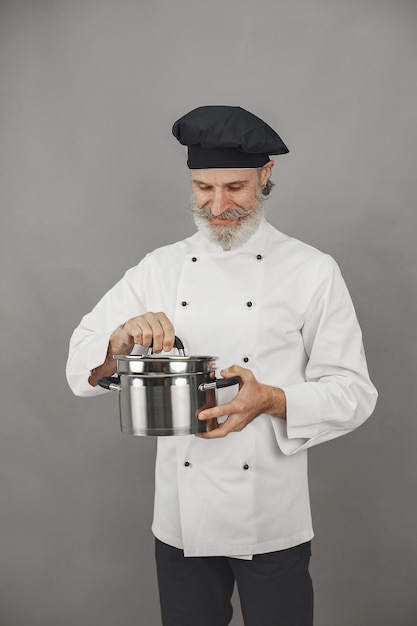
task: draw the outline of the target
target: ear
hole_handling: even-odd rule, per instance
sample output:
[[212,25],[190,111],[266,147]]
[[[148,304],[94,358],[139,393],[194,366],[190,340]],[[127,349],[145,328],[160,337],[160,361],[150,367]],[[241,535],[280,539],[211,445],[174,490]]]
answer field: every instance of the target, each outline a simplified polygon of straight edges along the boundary
[[271,174],[272,169],[275,163],[271,160],[263,166],[261,174],[261,187],[265,186],[269,179]]

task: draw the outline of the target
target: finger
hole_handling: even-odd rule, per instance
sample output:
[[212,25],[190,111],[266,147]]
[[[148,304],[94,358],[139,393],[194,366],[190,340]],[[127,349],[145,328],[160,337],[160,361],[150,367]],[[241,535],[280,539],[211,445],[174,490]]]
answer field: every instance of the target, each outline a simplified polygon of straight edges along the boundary
[[134,335],[134,344],[141,345],[147,347],[151,346],[153,342],[153,331],[151,326],[144,316],[139,317],[135,318],[133,331]]
[[150,319],[145,314],[128,320],[121,329],[124,334],[124,341],[147,347],[151,346],[153,342],[154,332],[152,327],[148,320]]
[[223,438],[227,436],[231,430],[227,424],[227,420],[221,424],[216,428],[205,433],[200,433],[195,436],[206,439],[212,439]]
[[208,409],[204,409],[203,411],[198,414],[198,419],[201,420],[209,420],[209,419],[222,417],[232,412],[234,407],[231,402],[229,403],[215,406]]
[[158,313],[158,319],[163,331],[163,350],[168,352],[174,347],[175,339],[175,331],[173,325],[167,316],[163,313]]
[[215,430],[211,430],[201,434],[202,438],[222,438],[226,436],[232,432],[239,432],[243,430],[251,420],[246,418],[240,414],[236,414],[230,413],[227,417],[227,419],[218,425],[218,426]]
[[146,318],[152,329],[153,335],[153,352],[159,352],[162,350],[169,351],[173,348],[174,344],[175,336],[174,328],[171,322],[163,312],[151,313],[147,314]]
[[142,345],[153,346],[153,352],[158,353],[162,351],[162,349],[168,351],[172,349],[174,344],[175,335],[173,326],[164,313],[161,312],[157,313],[149,312],[142,316],[141,317],[140,325],[142,325],[143,339]]
[[145,331],[143,337],[143,345],[152,346],[152,350],[155,354],[161,352],[163,346],[164,332],[159,320],[156,314],[152,313],[148,313],[144,315]]
[[118,329],[119,335],[122,342],[127,345],[133,345],[135,344],[140,345],[144,345],[143,340],[144,330],[146,330],[146,326],[144,322],[141,322],[139,317],[129,320]]

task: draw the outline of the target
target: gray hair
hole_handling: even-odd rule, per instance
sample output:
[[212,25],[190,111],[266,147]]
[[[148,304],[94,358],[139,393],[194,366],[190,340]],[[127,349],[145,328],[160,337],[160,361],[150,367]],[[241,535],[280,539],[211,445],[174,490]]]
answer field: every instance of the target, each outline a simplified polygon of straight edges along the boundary
[[[275,185],[269,178],[267,182],[261,189],[261,192],[262,196],[267,197],[269,196],[272,189]],[[263,168],[257,168],[259,180],[261,179],[261,175]]]

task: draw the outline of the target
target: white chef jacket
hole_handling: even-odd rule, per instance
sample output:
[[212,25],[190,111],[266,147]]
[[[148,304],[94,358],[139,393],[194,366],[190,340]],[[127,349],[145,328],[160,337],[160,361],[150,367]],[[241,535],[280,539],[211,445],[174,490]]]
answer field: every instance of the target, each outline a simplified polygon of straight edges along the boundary
[[[67,370],[68,381],[75,394],[85,396],[109,392],[88,384],[89,371],[104,362],[111,333],[126,320],[149,311],[165,311],[185,345],[187,355],[219,355],[218,370],[236,364],[250,368],[260,382],[282,388],[286,394],[287,420],[262,414],[240,431],[221,439],[205,440],[191,435],[158,438],[153,531],[156,537],[165,543],[184,550],[185,556],[251,555],[289,548],[313,537],[307,479],[307,448],[351,431],[365,421],[375,406],[377,393],[369,377],[362,344],[361,332],[349,294],[338,267],[331,257],[278,231],[264,220],[247,243],[235,250],[225,251],[198,233],[180,242],[160,248],[149,254],[120,280],[83,319],[71,338]],[[229,400],[236,394],[236,386],[218,391],[219,404]]]

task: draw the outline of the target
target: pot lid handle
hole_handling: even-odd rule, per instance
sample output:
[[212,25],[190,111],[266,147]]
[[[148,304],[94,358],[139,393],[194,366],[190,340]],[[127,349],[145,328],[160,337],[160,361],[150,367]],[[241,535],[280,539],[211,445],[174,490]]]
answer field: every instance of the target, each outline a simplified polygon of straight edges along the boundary
[[[182,340],[179,337],[175,336],[174,345],[177,350],[182,357],[186,357],[185,350]],[[148,349],[147,357],[148,355],[149,357],[152,353],[152,344],[151,344]]]

